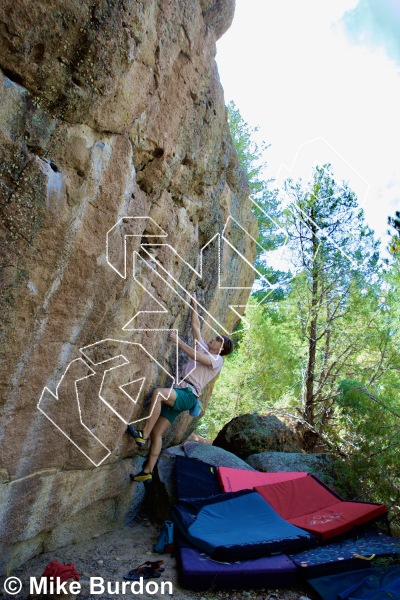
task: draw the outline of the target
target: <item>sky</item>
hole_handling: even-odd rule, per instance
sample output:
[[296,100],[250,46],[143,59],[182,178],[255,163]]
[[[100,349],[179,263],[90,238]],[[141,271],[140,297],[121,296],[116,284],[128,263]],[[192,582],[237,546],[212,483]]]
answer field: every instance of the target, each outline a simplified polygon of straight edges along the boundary
[[308,179],[314,164],[330,162],[337,178],[346,181],[357,194],[369,225],[386,246],[389,239],[386,233],[388,216],[400,208],[400,0],[236,0],[236,10],[232,26],[217,43],[217,62],[226,102],[233,100],[244,118],[251,126],[259,126],[259,137],[270,145],[265,154],[268,177],[275,177],[279,185],[287,177]]

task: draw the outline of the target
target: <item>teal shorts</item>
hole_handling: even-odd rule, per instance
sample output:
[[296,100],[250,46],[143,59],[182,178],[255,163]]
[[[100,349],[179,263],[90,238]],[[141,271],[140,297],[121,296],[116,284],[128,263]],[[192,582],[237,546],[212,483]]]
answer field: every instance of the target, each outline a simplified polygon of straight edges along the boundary
[[197,396],[193,393],[192,388],[189,386],[185,388],[173,388],[175,391],[177,396],[173,407],[163,404],[161,410],[161,415],[167,419],[171,424],[173,423],[180,413],[192,409],[196,404],[197,400]]

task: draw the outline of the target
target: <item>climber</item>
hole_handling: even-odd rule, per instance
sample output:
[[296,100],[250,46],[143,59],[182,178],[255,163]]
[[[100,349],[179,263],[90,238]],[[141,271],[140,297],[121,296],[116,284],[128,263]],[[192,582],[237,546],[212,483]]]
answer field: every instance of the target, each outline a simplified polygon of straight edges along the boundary
[[131,481],[152,481],[152,472],[162,449],[162,436],[167,429],[175,420],[180,413],[194,408],[203,389],[209,382],[217,376],[223,365],[223,357],[233,352],[233,343],[228,337],[221,335],[215,336],[208,344],[202,339],[200,331],[200,323],[196,307],[196,297],[194,292],[192,303],[191,325],[194,339],[197,343],[196,351],[179,338],[175,332],[170,332],[168,338],[170,342],[177,342],[179,347],[188,355],[189,359],[183,370],[181,384],[171,388],[158,388],[154,390],[151,400],[152,411],[142,430],[138,430],[132,425],[128,425],[127,433],[132,436],[139,447],[144,447],[149,437],[151,441],[149,453],[147,460],[141,472],[135,475],[130,475]]

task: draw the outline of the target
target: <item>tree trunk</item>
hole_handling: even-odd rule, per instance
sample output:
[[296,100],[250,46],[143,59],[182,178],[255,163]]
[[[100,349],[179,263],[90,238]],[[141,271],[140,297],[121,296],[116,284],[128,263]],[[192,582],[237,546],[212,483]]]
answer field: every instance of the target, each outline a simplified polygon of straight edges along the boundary
[[[319,242],[316,236],[317,229],[315,222],[314,206],[312,206],[310,215],[311,219],[312,245],[312,263],[311,267],[312,285],[311,310],[311,315],[310,326],[308,336],[308,361],[305,382],[305,396],[304,417],[306,422],[314,428],[315,423],[315,401],[314,394],[315,372],[314,374],[317,346],[317,338],[318,308],[319,277],[317,257]],[[314,439],[314,435],[310,437]]]

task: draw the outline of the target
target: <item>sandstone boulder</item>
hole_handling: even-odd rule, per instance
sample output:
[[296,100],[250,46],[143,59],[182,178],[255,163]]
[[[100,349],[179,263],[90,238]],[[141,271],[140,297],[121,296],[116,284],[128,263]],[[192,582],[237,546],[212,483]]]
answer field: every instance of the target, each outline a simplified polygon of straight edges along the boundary
[[279,420],[276,416],[272,415],[247,414],[236,417],[226,424],[214,440],[213,445],[220,447],[244,459],[250,455],[257,453],[268,451],[277,452],[295,452],[300,450],[295,434]]
[[[205,318],[203,333],[207,341],[214,330],[231,332],[238,316],[228,306],[245,304],[255,275],[241,255],[252,264],[255,255],[256,221],[252,213],[246,177],[238,165],[228,127],[223,93],[215,64],[216,40],[232,21],[234,0],[151,0],[147,2],[46,0],[4,0],[0,6],[0,261],[0,381],[1,431],[0,572],[19,564],[50,544],[51,549],[76,536],[90,536],[96,528],[96,513],[102,528],[112,526],[135,501],[133,487],[125,484],[126,459],[138,453],[125,431],[127,422],[144,420],[152,409],[145,401],[150,388],[172,384],[183,361],[167,341],[167,331],[173,327],[191,344],[189,293],[197,287]],[[184,414],[167,435],[166,444],[182,443],[196,423]],[[203,395],[206,405],[212,389],[212,384]],[[94,525],[81,526],[86,518]]]

